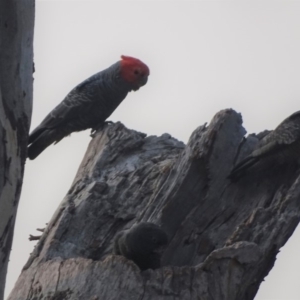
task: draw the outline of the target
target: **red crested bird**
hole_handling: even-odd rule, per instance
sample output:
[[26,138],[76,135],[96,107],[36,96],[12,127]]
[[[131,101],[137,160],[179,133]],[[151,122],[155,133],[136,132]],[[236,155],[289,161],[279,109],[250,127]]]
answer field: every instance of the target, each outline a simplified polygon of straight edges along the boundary
[[56,143],[73,132],[80,131],[90,128],[95,129],[99,128],[104,124],[106,120],[125,98],[130,91],[136,91],[147,83],[149,72],[148,66],[138,59],[127,56],[121,56],[122,59],[108,68],[90,77],[71,90],[60,104],[55,107],[46,117],[38,127],[33,130],[29,137],[28,146],[28,155],[29,159],[34,159],[51,144]]

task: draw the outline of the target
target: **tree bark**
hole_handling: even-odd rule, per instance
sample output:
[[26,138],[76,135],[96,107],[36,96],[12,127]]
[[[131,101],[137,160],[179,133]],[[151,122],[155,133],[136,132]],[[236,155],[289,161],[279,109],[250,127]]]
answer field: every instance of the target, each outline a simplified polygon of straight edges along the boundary
[[12,243],[15,220],[22,184],[24,168],[26,157],[27,140],[31,117],[32,105],[33,80],[32,76],[33,70],[33,36],[34,14],[34,1],[28,0],[24,1],[10,0],[2,0],[0,3],[0,299],[3,299],[4,288],[8,262]]
[[[92,139],[71,188],[54,215],[24,268],[8,300],[31,299],[150,299],[250,300],[254,298],[261,282],[272,268],[278,252],[291,235],[299,222],[300,210],[300,179],[296,168],[281,168],[271,172],[250,173],[236,182],[231,182],[227,177],[235,162],[245,157],[257,144],[261,135],[250,135],[246,140],[241,116],[231,109],[219,112],[208,126],[202,125],[193,132],[186,146],[166,133],[159,137],[146,135],[126,128],[120,123],[107,126]],[[141,272],[134,263],[122,257],[111,255],[114,236],[121,230],[126,229],[143,220],[159,224],[168,234],[170,241],[162,257],[163,268]]]

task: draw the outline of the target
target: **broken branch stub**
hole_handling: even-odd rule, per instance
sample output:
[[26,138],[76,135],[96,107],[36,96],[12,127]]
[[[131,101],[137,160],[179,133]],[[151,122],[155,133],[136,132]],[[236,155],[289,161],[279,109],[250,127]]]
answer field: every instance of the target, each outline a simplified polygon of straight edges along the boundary
[[[24,268],[9,299],[126,299],[167,299],[171,296],[175,299],[235,300],[253,299],[262,281],[274,264],[277,253],[293,232],[299,222],[300,210],[300,185],[297,170],[288,168],[269,174],[250,172],[236,182],[231,182],[227,177],[235,163],[246,156],[257,144],[259,136],[252,135],[244,140],[245,131],[242,126],[241,116],[229,108],[218,113],[208,126],[201,126],[194,131],[187,146],[166,134],[159,137],[149,136],[126,128],[120,123],[107,126],[95,135],[89,146],[70,190],[53,217]],[[162,269],[141,272],[133,263],[122,257],[111,255],[114,236],[121,230],[129,228],[140,221],[158,223],[168,234],[170,242],[162,258]]]

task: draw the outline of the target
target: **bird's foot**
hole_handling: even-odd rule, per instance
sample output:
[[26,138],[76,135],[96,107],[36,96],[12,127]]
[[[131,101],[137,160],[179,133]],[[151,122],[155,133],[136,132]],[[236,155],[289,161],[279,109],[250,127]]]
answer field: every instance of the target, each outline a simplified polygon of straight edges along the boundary
[[91,129],[91,134],[89,135],[93,138],[94,138],[96,133],[98,130],[102,130],[105,126],[110,125],[115,123],[111,121],[106,121],[97,125]]

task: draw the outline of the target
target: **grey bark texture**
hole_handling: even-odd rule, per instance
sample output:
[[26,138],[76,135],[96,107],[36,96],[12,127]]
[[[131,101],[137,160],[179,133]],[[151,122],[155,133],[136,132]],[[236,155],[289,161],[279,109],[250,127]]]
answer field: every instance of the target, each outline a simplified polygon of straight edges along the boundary
[[16,215],[23,179],[24,165],[26,158],[28,133],[30,124],[32,107],[33,79],[33,37],[34,15],[34,1],[28,0],[24,1],[12,0],[1,0],[0,3],[0,299],[3,299],[4,288],[8,262],[11,248]]
[[[259,142],[260,135],[250,135],[246,140],[241,116],[229,108],[218,113],[209,124],[198,127],[192,134],[186,146],[166,133],[159,137],[146,135],[126,128],[120,123],[109,125],[95,135],[80,166],[71,188],[54,215],[24,268],[8,300],[35,299],[140,299],[156,299],[247,300],[254,299],[260,284],[273,266],[277,253],[291,235],[299,222],[300,210],[300,180],[296,168],[280,169],[265,176],[264,172],[248,174],[236,182],[231,182],[227,177],[235,163],[249,154]],[[162,257],[162,269],[140,271],[136,265],[123,257],[111,255],[113,240],[117,233],[141,221],[153,222],[161,226],[168,234],[170,242]]]

